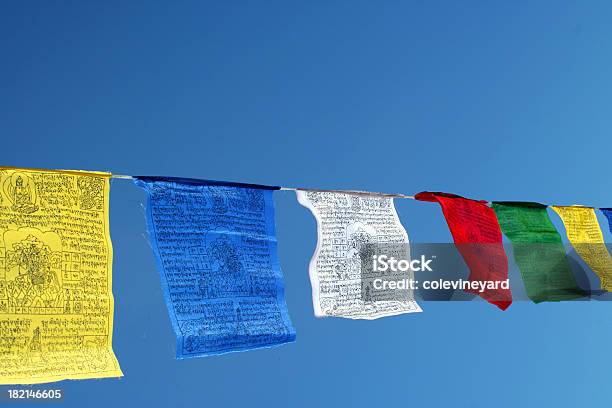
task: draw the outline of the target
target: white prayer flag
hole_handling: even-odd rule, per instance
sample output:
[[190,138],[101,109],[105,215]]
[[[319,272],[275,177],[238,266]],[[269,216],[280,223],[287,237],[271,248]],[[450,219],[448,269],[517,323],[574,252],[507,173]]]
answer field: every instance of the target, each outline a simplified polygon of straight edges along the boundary
[[[414,300],[413,291],[409,288],[403,289],[401,298],[395,297],[396,292],[390,297],[388,287],[383,297],[372,288],[381,288],[382,279],[375,278],[369,273],[364,277],[364,271],[370,271],[374,256],[390,245],[402,252],[401,256],[405,259],[409,259],[409,243],[407,233],[401,224],[393,202],[393,198],[331,192],[296,191],[299,203],[311,211],[317,222],[318,238],[316,250],[310,262],[309,269],[315,315],[319,317],[331,316],[358,319],[373,319],[381,317],[423,311]],[[408,272],[408,277],[412,279],[412,272]]]

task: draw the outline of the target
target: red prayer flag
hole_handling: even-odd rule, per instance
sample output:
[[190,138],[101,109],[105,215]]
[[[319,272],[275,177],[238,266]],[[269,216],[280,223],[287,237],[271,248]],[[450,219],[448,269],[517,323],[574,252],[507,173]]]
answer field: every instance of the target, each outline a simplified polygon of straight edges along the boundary
[[508,261],[502,243],[502,234],[494,210],[487,205],[486,201],[471,200],[457,195],[439,192],[421,192],[414,197],[421,201],[438,202],[441,207],[454,241],[459,251],[470,270],[469,281],[475,281],[498,282],[495,288],[487,288],[483,291],[468,289],[467,292],[473,293],[504,310],[508,308],[512,302],[510,287],[502,288],[502,283],[508,280]]

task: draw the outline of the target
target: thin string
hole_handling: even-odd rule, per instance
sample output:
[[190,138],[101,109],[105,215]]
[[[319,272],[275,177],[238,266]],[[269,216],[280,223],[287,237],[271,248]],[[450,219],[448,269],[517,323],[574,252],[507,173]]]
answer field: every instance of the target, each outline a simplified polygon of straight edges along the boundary
[[[318,192],[339,193],[355,195],[366,196],[386,197],[391,198],[414,199],[414,196],[407,195],[403,194],[393,193],[386,193],[365,191],[355,190],[345,190],[323,189],[300,188],[288,187],[281,187],[280,190],[289,191],[307,191]],[[135,178],[129,175],[113,174],[112,173],[111,178],[119,179],[132,180]]]
[[318,192],[331,193],[338,193],[365,196],[387,197],[390,198],[415,199],[414,196],[396,193],[389,193],[375,192],[356,190],[344,190],[322,189],[303,188],[285,187],[281,187],[281,190],[292,191]]
[[[280,190],[289,191],[296,191],[336,193],[364,196],[385,197],[403,199],[415,199],[415,196],[396,193],[391,193],[375,192],[356,190],[345,190],[325,189],[321,189],[294,187],[281,187]],[[135,178],[129,175],[113,174],[112,173],[111,178],[120,179],[132,180]],[[595,207],[580,205],[574,205],[569,207],[597,208]],[[491,201],[486,203],[491,206]],[[547,206],[551,208],[551,205]]]

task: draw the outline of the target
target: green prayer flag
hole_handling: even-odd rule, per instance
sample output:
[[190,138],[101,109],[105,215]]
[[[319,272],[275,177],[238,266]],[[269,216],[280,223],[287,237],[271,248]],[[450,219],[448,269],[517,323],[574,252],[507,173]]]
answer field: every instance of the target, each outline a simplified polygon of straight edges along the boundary
[[529,202],[493,202],[492,206],[495,212],[502,231],[512,243],[515,261],[520,271],[529,298],[536,303],[547,301],[559,301],[575,299],[586,296],[586,292],[579,288],[574,277],[565,252],[561,237],[550,220],[545,205]]

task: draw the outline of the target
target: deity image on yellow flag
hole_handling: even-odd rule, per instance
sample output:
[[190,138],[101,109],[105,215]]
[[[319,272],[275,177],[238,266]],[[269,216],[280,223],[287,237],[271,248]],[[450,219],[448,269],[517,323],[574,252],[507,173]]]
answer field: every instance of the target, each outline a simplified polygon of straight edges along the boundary
[[120,377],[122,373],[112,350],[113,313],[112,278],[112,248],[109,231],[108,209],[109,205],[109,173],[0,168],[0,384],[31,384],[73,379]]
[[607,291],[612,291],[612,259],[605,245],[603,234],[600,228],[594,209],[589,207],[575,206],[552,206],[552,208],[561,218],[565,227],[568,239],[578,254],[584,261],[597,275],[600,279],[601,283],[601,288]]

